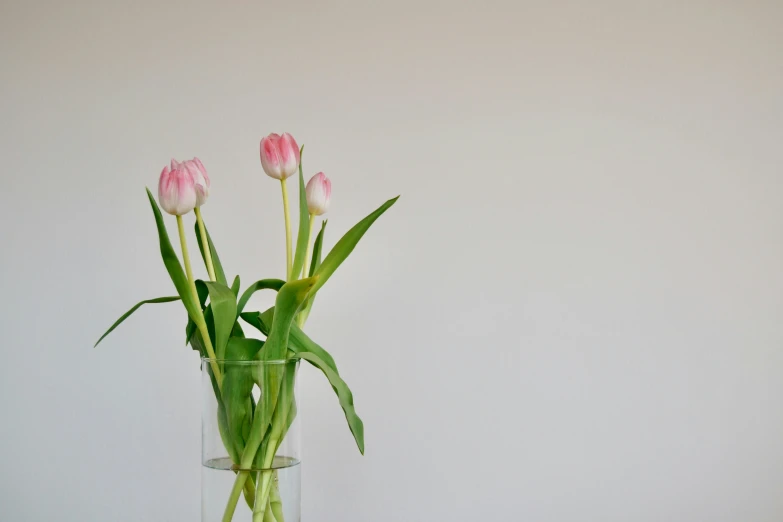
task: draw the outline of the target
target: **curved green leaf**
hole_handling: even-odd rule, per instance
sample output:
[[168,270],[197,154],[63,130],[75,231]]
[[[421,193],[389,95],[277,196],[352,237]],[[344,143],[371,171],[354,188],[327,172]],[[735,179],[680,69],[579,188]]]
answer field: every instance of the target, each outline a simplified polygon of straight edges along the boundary
[[279,279],[265,279],[257,281],[248,287],[239,299],[237,306],[237,318],[241,314],[252,295],[259,290],[270,289],[277,291],[286,283]]
[[[334,372],[339,374],[334,359],[326,350],[316,343],[300,328],[295,323],[291,325],[289,335],[289,341],[288,348],[295,353],[305,351],[313,353],[326,363]],[[262,313],[257,312],[245,314],[242,314],[242,318],[250,324],[266,334],[273,322],[274,312],[274,308],[271,308]]]
[[[323,239],[326,225],[328,220],[324,220],[322,223],[321,228],[315,240],[314,245],[311,264],[309,271],[311,277],[321,264],[322,260],[323,243]],[[302,310],[298,319],[300,326],[303,326],[309,316],[313,306],[314,300],[316,296],[315,293],[311,293]]]
[[[200,334],[197,330],[194,330],[191,336],[188,340],[188,342],[193,350],[197,351],[200,355],[200,357],[207,358],[208,356],[203,340]],[[214,382],[215,389],[217,390],[217,384],[218,383]],[[213,375],[210,376],[214,379]]]
[[232,337],[229,342],[226,350],[225,359],[233,361],[250,361],[255,359],[264,345],[265,342],[257,339]]
[[308,275],[313,276],[315,272],[320,266],[322,261],[323,239],[325,230],[328,220],[324,219],[321,224],[321,228],[315,239],[313,248],[311,264]]
[[224,359],[226,351],[227,344],[236,321],[236,311],[237,307],[235,295],[230,288],[218,282],[204,281],[198,280],[196,284],[199,286],[204,285],[208,289],[210,302],[209,307],[211,310],[215,336],[214,343],[215,354],[218,359]]
[[257,329],[266,336],[268,336],[269,326],[271,326],[271,321],[268,326],[261,318],[262,314],[259,312],[244,312],[240,314],[241,318],[249,324]]
[[[227,285],[227,279],[223,267],[205,223],[204,224],[205,231],[211,254],[215,275],[217,282]],[[198,227],[198,222],[195,225],[195,232],[200,252],[206,266],[206,259],[202,242],[200,231]]]
[[[259,448],[266,437],[277,404],[277,400],[284,375],[285,364],[265,364],[260,367],[253,377],[261,390],[261,398],[254,410],[252,424],[246,444],[240,460],[240,467],[244,469],[249,468],[259,456]],[[263,349],[258,353],[261,354],[267,350]],[[260,358],[260,354],[255,357]]]
[[231,336],[231,337],[235,337],[244,338],[245,336],[242,328],[238,321],[234,324],[232,331]]
[[[199,304],[202,311],[205,309],[205,305],[208,295],[208,290],[205,285],[197,285],[197,291],[199,298]],[[194,321],[189,316],[188,321],[186,328],[186,345],[189,343],[193,336],[196,331],[197,327]],[[194,349],[198,348],[193,347]]]
[[[224,446],[233,462],[237,463],[241,454],[237,452],[230,435],[225,405],[211,365],[206,365],[205,370],[210,378],[214,394],[218,404],[218,409],[217,413],[219,433]],[[196,332],[191,341],[192,346],[198,346],[203,357],[207,356],[204,348],[202,339],[199,332]]]
[[171,296],[167,297],[163,297],[146,300],[140,302],[135,305],[118,319],[97,341],[94,346],[95,347],[110,333],[138,309],[145,304],[150,304],[171,302],[180,300],[180,296]]
[[[244,450],[249,426],[252,421],[252,390],[254,383],[253,366],[225,364],[224,368],[222,388],[222,401],[226,410],[227,424],[230,440],[236,450],[236,454],[241,455]],[[225,358],[235,361],[246,361],[253,360],[264,345],[261,340],[232,337],[229,341],[226,349]]]
[[309,212],[306,199],[306,190],[303,175],[302,163],[301,158],[304,146],[300,150],[299,177],[299,222],[296,249],[292,267],[291,279],[298,279],[303,269],[309,237]]
[[364,455],[364,428],[363,423],[357,414],[353,402],[353,396],[351,391],[341,377],[320,358],[311,352],[301,351],[294,356],[297,358],[304,359],[322,371],[329,381],[333,389],[337,395],[350,429],[354,437],[360,452]]
[[238,274],[234,279],[232,284],[230,288],[235,297],[235,301],[239,294],[240,284],[240,277]]
[[[291,281],[281,287],[276,297],[275,313],[264,348],[256,358],[267,361],[286,360],[289,332],[295,316],[316,281],[317,277]],[[254,416],[252,430],[242,458],[244,463],[246,459],[252,461],[276,410],[285,374],[285,364],[266,364],[261,366],[255,378],[262,392],[262,400],[258,403]],[[287,419],[286,413],[277,423],[285,423]]]
[[312,296],[316,293],[336,270],[344,260],[348,257],[364,234],[377,219],[389,208],[396,202],[399,196],[387,201],[377,209],[358,223],[345,234],[335,245],[315,272],[314,275],[320,277],[311,291]]
[[262,355],[265,360],[277,360],[284,359],[286,354],[290,329],[294,318],[299,309],[308,296],[310,291],[318,283],[318,275],[310,278],[288,282],[280,288],[276,298],[275,311],[272,323]]
[[159,239],[161,255],[165,266],[176,289],[190,317],[195,321],[200,318],[201,310],[192,293],[186,275],[172,246],[158,205],[148,188],[147,193],[155,218]]

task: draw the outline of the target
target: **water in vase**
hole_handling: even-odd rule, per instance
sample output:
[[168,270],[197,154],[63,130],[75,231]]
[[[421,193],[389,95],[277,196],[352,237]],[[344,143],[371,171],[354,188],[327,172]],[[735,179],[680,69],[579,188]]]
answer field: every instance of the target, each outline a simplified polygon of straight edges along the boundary
[[[227,502],[230,497],[237,475],[229,457],[208,460],[202,467],[202,522],[223,522]],[[276,456],[273,465],[275,469],[273,473],[275,493],[279,493],[280,503],[273,503],[275,522],[300,522],[300,500],[301,480],[300,461],[287,457]],[[253,522],[253,514],[243,494],[237,503],[232,522]],[[253,472],[254,477],[258,476],[261,472]]]

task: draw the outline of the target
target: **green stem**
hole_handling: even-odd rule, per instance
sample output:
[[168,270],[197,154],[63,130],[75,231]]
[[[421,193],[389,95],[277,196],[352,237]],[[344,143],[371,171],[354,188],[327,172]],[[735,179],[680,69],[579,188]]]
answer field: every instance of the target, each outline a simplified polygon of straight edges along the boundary
[[203,223],[200,208],[196,206],[194,210],[198,225],[202,244],[204,250],[204,254],[207,270],[211,281],[216,281],[216,277],[211,254],[211,249],[207,238],[206,229]]
[[[276,410],[273,416],[270,438],[266,445],[260,468],[262,470],[259,475],[256,486],[256,499],[254,515],[254,522],[261,522],[265,513],[265,505],[269,503],[270,495],[270,474],[274,471],[271,469],[279,443],[284,437],[285,422],[281,420],[287,418],[290,407],[290,401],[285,401],[285,405],[281,408]],[[266,428],[259,423],[254,423],[239,464],[240,470],[247,470],[252,467]],[[249,471],[240,471],[237,476],[224,513],[223,522],[231,522],[240,495],[249,476]]]
[[[285,437],[288,424],[286,422],[294,400],[292,392],[281,391],[276,404],[268,404],[267,408],[274,410],[271,421],[264,422],[264,416],[258,412],[263,407],[261,402],[256,405],[256,413],[239,464],[239,469],[243,470],[238,473],[224,513],[223,522],[231,522],[239,497],[249,476],[249,470],[254,469],[261,470],[256,485],[254,517],[254,522],[262,522],[265,511],[265,506],[269,503],[270,495],[270,473],[274,472],[272,467],[279,444]],[[261,458],[260,466],[255,464],[259,448],[263,448]],[[268,401],[269,396],[263,396],[260,401]],[[264,438],[269,427],[269,439]],[[262,447],[262,440],[267,441]],[[292,386],[294,381],[289,381]]]
[[200,301],[193,276],[187,244],[184,228],[182,217],[181,215],[176,215],[181,248],[183,255],[184,264],[187,278],[190,286],[193,297],[198,304]]
[[[203,339],[207,354],[211,360],[210,365],[214,373],[218,388],[222,388],[222,375],[219,367],[215,361],[216,357],[203,314],[199,312],[198,316],[193,319]],[[195,302],[197,307],[201,307],[193,276],[182,217],[178,215],[176,216],[181,247],[186,274]]]
[[267,502],[267,503],[263,518],[263,522],[278,522],[278,521],[273,512],[271,508],[271,502]]
[[[261,418],[260,413],[254,417],[254,421],[251,427],[251,431],[240,459],[239,467],[242,471],[238,473],[224,513],[223,522],[231,522],[240,495],[249,476],[249,470],[252,466],[260,446],[267,427],[256,421]],[[258,496],[256,496],[256,503],[258,506]],[[256,406],[257,412],[260,405]],[[276,451],[275,447],[272,451]]]
[[[256,507],[253,513],[253,522],[262,522],[266,509],[271,509],[269,503],[270,494],[273,472],[271,469],[266,469],[262,471],[258,482],[256,494]],[[263,468],[267,468],[266,464]]]
[[285,221],[286,243],[286,279],[287,281],[291,280],[292,274],[292,242],[291,229],[289,205],[289,201],[286,180],[282,178],[281,183]]
[[[272,512],[276,518],[277,522],[284,522],[284,516],[283,512],[282,499],[279,491],[278,484],[277,480],[273,480],[272,487],[270,495],[269,502]],[[277,478],[277,470],[275,474]]]
[[279,444],[283,439],[285,435],[284,431],[291,404],[292,398],[281,398],[278,403],[280,407],[276,408],[272,423],[272,428],[261,468],[262,470],[258,481],[256,493],[256,510],[254,510],[253,522],[262,522],[263,512],[258,511],[259,506],[265,506],[269,501],[274,470],[272,468],[274,461],[274,457],[277,451]]
[[249,475],[249,471],[240,471],[237,475],[225,511],[224,510],[223,522],[231,522],[238,502],[239,497],[243,490],[246,482]]

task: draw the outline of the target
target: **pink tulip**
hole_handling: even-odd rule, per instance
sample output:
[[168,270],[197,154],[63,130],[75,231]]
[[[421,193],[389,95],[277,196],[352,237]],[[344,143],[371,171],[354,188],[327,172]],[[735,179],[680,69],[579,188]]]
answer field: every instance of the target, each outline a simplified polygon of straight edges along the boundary
[[202,162],[195,156],[193,160],[189,160],[182,163],[193,177],[197,198],[196,206],[199,207],[206,203],[206,201],[209,195],[210,180],[206,170]]
[[284,180],[296,173],[300,160],[300,150],[294,138],[290,134],[285,133],[281,136],[277,134],[273,133],[261,140],[260,147],[260,156],[263,169],[267,175],[275,179]]
[[159,180],[158,193],[158,197],[161,207],[168,213],[174,215],[182,215],[186,214],[195,208],[197,201],[197,194],[193,175],[181,164],[172,159],[173,170],[168,166],[164,167]]
[[309,180],[306,186],[306,198],[309,212],[314,215],[321,215],[327,212],[329,207],[331,192],[331,181],[325,176],[323,172],[319,172]]

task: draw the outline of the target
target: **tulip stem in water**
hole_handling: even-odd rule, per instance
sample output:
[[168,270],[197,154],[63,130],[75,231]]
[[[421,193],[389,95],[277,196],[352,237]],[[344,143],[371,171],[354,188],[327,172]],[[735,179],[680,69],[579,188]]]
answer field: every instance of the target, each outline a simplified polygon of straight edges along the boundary
[[[195,300],[196,306],[200,308],[200,302],[193,275],[187,245],[185,232],[182,217],[179,215],[176,216],[181,247],[186,274],[191,291]],[[202,313],[199,313],[199,317],[193,318],[202,337],[208,357],[211,359],[210,363],[219,389],[222,387],[222,376],[219,367],[215,361],[216,357],[205,321]]]
[[215,271],[211,254],[211,249],[208,240],[205,227],[201,216],[200,207],[196,206],[194,210],[198,224],[205,261],[208,273],[211,281],[216,281]]
[[289,206],[289,202],[286,179],[281,179],[282,194],[285,220],[286,242],[286,281],[291,280],[292,276],[292,247],[291,228]]

